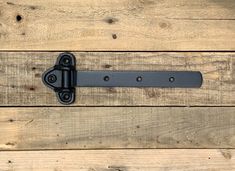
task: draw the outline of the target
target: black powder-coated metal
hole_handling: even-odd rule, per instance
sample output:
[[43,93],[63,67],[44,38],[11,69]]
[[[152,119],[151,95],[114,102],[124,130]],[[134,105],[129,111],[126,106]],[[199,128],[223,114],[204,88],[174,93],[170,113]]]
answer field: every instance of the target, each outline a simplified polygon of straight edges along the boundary
[[201,72],[181,71],[126,71],[77,71],[77,79],[76,86],[83,87],[148,87],[171,88],[196,88],[201,86],[202,80]]
[[203,79],[201,73],[197,71],[76,71],[76,60],[73,54],[69,53],[63,53],[59,55],[59,56],[54,67],[51,68],[44,73],[42,79],[45,85],[52,89],[56,92],[58,100],[63,104],[72,104],[75,100],[75,87],[139,87],[147,87],[170,88],[197,88],[201,87]]

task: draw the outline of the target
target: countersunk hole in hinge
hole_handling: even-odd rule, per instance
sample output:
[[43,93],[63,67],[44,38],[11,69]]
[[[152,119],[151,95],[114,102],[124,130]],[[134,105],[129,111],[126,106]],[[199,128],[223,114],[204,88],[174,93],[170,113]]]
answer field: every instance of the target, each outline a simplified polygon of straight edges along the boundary
[[103,79],[105,80],[103,81],[109,81],[110,79],[110,77],[109,76],[105,76]]
[[64,93],[62,94],[62,98],[65,102],[66,101],[70,100],[71,96],[71,94],[66,92],[67,93]]
[[174,77],[170,77],[169,80],[169,82],[173,83],[175,80],[175,78]]
[[68,57],[64,57],[63,62],[65,64],[70,64],[70,59]]
[[47,81],[50,83],[55,83],[57,79],[56,75],[52,74],[48,76]]
[[140,76],[139,75],[136,79],[137,82],[142,82],[143,78]]
[[72,62],[70,56],[66,55],[63,55],[62,59],[61,60],[62,64],[66,66],[68,66],[72,64]]

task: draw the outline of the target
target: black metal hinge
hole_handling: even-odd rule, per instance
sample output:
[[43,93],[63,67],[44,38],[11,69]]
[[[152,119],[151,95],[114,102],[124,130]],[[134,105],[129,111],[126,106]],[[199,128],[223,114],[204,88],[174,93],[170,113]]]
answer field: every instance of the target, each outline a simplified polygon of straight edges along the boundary
[[201,87],[203,81],[202,74],[198,71],[82,71],[76,70],[76,59],[74,55],[70,53],[61,53],[56,62],[55,66],[47,70],[43,75],[42,79],[45,85],[54,90],[60,103],[65,104],[72,104],[75,100],[75,87],[139,87],[148,87],[171,88],[197,88]]

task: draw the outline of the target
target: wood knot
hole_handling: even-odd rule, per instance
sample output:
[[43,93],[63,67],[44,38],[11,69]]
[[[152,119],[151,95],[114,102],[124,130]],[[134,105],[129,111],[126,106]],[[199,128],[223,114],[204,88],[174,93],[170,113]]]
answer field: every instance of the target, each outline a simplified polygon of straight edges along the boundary
[[7,120],[10,122],[14,122],[16,120],[12,119]]
[[113,65],[106,64],[102,67],[107,68],[111,68],[112,66]]
[[119,19],[113,18],[107,18],[103,20],[105,21],[105,22],[109,24],[114,24],[119,21],[117,20]]
[[37,73],[35,75],[36,78],[40,78],[41,76],[41,74]]
[[145,92],[149,98],[154,98],[158,96],[158,93],[152,89],[146,89]]
[[113,171],[127,171],[127,168],[124,166],[108,166],[108,170],[109,169]]
[[117,39],[117,35],[116,34],[112,34],[112,38],[115,39]]
[[165,28],[169,27],[168,26],[168,24],[164,22],[160,22],[162,23],[159,23],[159,26],[164,29]]
[[34,91],[36,89],[34,87],[30,87],[29,90]]
[[109,88],[107,89],[108,93],[117,93],[116,89],[114,88]]
[[221,154],[222,154],[224,158],[230,160],[232,157],[232,155],[230,151],[228,150],[221,150]]
[[11,146],[15,146],[15,143],[11,142],[8,142],[4,145]]

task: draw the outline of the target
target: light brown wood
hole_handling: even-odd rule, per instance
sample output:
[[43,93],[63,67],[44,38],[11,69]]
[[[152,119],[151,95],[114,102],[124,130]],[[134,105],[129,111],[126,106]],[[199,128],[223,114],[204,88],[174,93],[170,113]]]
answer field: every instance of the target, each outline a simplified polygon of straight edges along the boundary
[[[76,52],[75,55],[77,59],[77,70],[142,70],[146,71],[161,70],[201,71],[204,79],[202,87],[198,89],[172,88],[174,89],[160,88],[77,88],[76,99],[75,106],[172,106],[235,106],[235,53],[201,53],[197,52],[193,53],[188,53],[178,52],[180,53],[168,52],[164,53],[158,52],[145,52],[139,53],[129,52]],[[54,65],[59,52],[2,52],[0,55],[0,106],[56,106],[62,104],[59,104],[54,92],[42,83],[41,76],[43,72]]]
[[188,149],[182,150],[177,150],[174,149],[170,150],[92,150],[72,151],[74,150],[66,151],[31,151],[9,152],[0,152],[0,166],[1,170],[6,171],[52,171],[141,171],[213,171],[231,171],[235,170],[235,158],[234,160],[235,150],[215,150],[217,149],[209,150],[192,150]]
[[[122,50],[126,51],[137,50],[171,50],[235,50],[235,0],[179,0],[175,1],[169,0],[163,0],[161,1],[153,0],[65,0],[67,1],[55,0],[46,1],[40,0],[22,0],[18,1],[12,0],[0,0],[0,50],[87,50],[91,51],[96,50]],[[21,16],[22,20],[17,21],[17,15]]]
[[0,150],[20,150],[51,149],[92,149],[115,148],[235,148],[235,108],[231,107],[223,108],[224,107],[212,108],[203,107],[189,108],[175,107],[171,108],[167,107],[141,107],[137,108],[133,107],[120,107],[116,108],[110,107],[86,107],[42,108],[1,108],[0,113]]
[[[235,52],[235,18],[235,0],[229,0],[89,0],[0,0],[0,133],[0,171],[179,171],[235,171]],[[198,89],[125,88],[77,88],[76,102],[70,107],[63,107],[59,104],[53,91],[43,85],[41,78],[42,73],[54,64],[59,52],[54,51],[73,51],[77,58],[77,69],[82,70],[160,70],[201,71],[204,79],[202,88]],[[156,51],[154,52],[113,52],[115,51]],[[111,52],[94,52],[96,51],[113,51]],[[209,51],[207,52],[192,52],[194,51]]]

